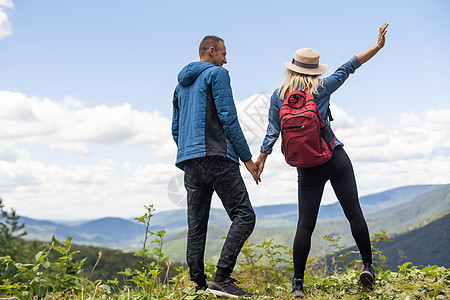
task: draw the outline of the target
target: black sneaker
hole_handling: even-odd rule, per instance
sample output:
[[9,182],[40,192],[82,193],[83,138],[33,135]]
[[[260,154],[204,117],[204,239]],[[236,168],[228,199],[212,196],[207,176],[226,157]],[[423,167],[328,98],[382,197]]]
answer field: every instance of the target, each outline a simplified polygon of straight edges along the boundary
[[207,283],[205,282],[207,281],[203,281],[199,282],[196,282],[195,288],[195,292],[202,290],[206,290],[208,287]]
[[295,297],[305,297],[305,294],[303,288],[303,279],[298,279],[292,278],[292,288],[291,292],[294,296]]
[[360,275],[360,281],[362,285],[365,290],[372,290],[374,287],[375,282],[375,278],[374,269],[372,265],[367,263],[368,264],[364,264],[364,267],[362,272]]
[[232,298],[237,298],[242,296],[246,297],[250,297],[254,295],[245,291],[236,285],[236,283],[240,283],[237,280],[231,277],[227,277],[225,280],[220,282],[212,281],[209,286],[207,290],[217,296],[222,296]]

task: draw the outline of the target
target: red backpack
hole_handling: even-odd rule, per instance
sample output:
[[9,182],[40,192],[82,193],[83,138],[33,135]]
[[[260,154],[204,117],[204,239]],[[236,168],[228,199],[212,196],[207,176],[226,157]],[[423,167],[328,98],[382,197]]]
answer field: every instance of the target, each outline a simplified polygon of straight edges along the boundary
[[320,165],[331,159],[335,138],[330,126],[324,121],[319,112],[313,95],[300,91],[288,92],[280,110],[280,116],[282,143],[282,151],[288,164],[294,167],[312,167]]

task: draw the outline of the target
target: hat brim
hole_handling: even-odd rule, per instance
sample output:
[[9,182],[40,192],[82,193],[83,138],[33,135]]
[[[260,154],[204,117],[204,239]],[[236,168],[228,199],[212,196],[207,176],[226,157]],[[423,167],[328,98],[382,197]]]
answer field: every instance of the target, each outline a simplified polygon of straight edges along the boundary
[[328,70],[328,65],[324,64],[319,64],[318,68],[311,69],[305,68],[295,65],[291,62],[284,62],[284,65],[290,70],[299,73],[309,75],[320,75],[324,73]]

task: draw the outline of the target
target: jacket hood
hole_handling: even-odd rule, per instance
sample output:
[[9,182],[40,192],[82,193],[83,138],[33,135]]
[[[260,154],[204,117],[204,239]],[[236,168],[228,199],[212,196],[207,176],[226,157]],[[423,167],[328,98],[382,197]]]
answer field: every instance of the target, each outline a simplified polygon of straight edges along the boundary
[[178,75],[178,81],[181,86],[187,86],[191,85],[204,70],[211,67],[214,67],[215,65],[211,63],[203,61],[196,61],[198,62],[193,62],[187,65],[182,69]]

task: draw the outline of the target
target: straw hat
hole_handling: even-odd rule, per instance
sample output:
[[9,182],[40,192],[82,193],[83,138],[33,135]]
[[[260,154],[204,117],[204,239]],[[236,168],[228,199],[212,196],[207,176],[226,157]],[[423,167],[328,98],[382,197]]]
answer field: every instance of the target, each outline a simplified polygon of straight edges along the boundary
[[322,74],[326,72],[328,68],[328,66],[324,64],[319,64],[320,53],[310,48],[303,48],[299,49],[295,52],[295,56],[291,62],[285,62],[284,64],[288,69],[298,73],[309,75],[318,75]]

